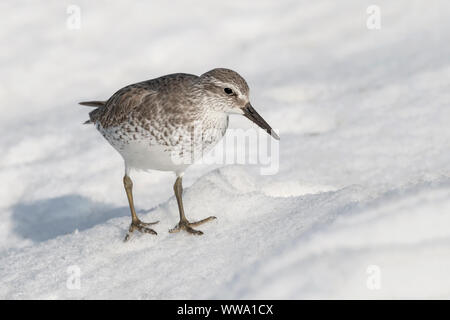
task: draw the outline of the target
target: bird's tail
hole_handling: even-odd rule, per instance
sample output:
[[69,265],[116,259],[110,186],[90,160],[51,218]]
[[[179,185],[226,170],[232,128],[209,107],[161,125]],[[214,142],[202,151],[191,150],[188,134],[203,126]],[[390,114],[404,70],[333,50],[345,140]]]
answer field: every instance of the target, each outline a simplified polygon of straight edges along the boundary
[[95,107],[101,107],[105,105],[106,103],[106,101],[87,101],[85,102],[80,102],[79,104],[84,106]]
[[[93,107],[97,108],[102,107],[106,104],[106,101],[87,101],[85,102],[81,102],[78,104],[85,106]],[[93,123],[92,118],[93,120],[93,115],[95,114],[97,110],[93,110],[95,111],[90,112],[90,120],[85,121],[83,124],[89,124]]]

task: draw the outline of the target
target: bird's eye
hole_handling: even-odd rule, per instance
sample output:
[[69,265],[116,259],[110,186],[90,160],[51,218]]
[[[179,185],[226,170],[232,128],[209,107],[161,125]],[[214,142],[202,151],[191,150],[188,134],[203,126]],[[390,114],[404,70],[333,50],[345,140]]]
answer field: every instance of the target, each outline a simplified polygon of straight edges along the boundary
[[224,92],[229,95],[233,94],[233,90],[229,88],[224,88]]

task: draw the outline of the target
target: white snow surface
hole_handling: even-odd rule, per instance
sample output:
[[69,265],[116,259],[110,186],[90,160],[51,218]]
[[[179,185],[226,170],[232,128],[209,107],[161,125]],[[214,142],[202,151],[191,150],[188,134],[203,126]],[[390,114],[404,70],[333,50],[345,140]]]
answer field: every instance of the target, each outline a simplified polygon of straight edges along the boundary
[[[373,1],[267,1],[4,1],[0,2],[1,36],[0,71],[0,299],[190,299],[213,298],[239,299],[364,298],[450,298],[450,19],[449,1],[377,0],[381,13],[381,30],[368,30],[366,9]],[[246,78],[251,87],[253,105],[280,134],[278,173],[263,176],[255,165],[197,166],[186,171],[184,201],[188,218],[193,220],[215,215],[218,219],[199,228],[206,233],[200,237],[166,232],[178,222],[178,212],[172,189],[174,175],[165,172],[133,173],[135,202],[142,221],[159,220],[156,236],[136,233],[128,243],[122,241],[131,220],[122,184],[123,160],[92,126],[82,125],[91,109],[77,105],[78,101],[105,99],[127,84],[175,72],[200,74],[215,67],[233,68]],[[77,4],[81,10],[81,28],[75,31],[66,27],[68,5]],[[80,272],[80,289],[67,286],[74,265]],[[253,127],[246,118],[231,117],[232,127]]]

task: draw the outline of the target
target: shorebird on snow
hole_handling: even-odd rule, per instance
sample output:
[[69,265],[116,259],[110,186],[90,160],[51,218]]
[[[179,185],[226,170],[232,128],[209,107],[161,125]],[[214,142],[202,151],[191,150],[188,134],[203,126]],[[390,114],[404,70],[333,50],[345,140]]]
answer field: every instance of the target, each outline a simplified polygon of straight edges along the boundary
[[132,192],[133,183],[130,177],[130,169],[173,171],[176,175],[174,190],[179,209],[180,221],[170,232],[177,232],[183,230],[195,235],[202,235],[202,231],[192,228],[214,219],[214,215],[196,222],[188,222],[184,212],[182,198],[182,177],[186,168],[217,144],[224,135],[228,125],[228,116],[233,113],[245,116],[278,140],[278,136],[261,116],[253,108],[249,100],[249,88],[245,80],[237,73],[229,69],[217,68],[198,76],[182,73],[172,74],[126,86],[118,91],[106,101],[96,101],[80,102],[81,105],[97,107],[89,113],[90,119],[85,123],[93,123],[104,137],[123,157],[125,164],[125,173],[123,181],[130,208],[132,221],[124,241],[129,239],[132,232],[136,230],[144,233],[157,234],[150,226],[158,222],[148,223],[142,222],[137,216],[135,211]]

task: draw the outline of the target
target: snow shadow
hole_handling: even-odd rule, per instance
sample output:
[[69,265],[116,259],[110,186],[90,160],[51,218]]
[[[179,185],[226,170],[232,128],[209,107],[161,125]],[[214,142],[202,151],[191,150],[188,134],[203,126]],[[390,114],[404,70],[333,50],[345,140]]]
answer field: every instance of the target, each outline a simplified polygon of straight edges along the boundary
[[19,203],[13,206],[13,227],[15,232],[22,237],[37,242],[45,241],[61,235],[73,233],[77,229],[80,231],[87,229],[113,218],[130,215],[128,207],[123,207],[115,208],[104,203],[96,202],[79,195],[68,195],[66,196],[41,200],[30,203]]

